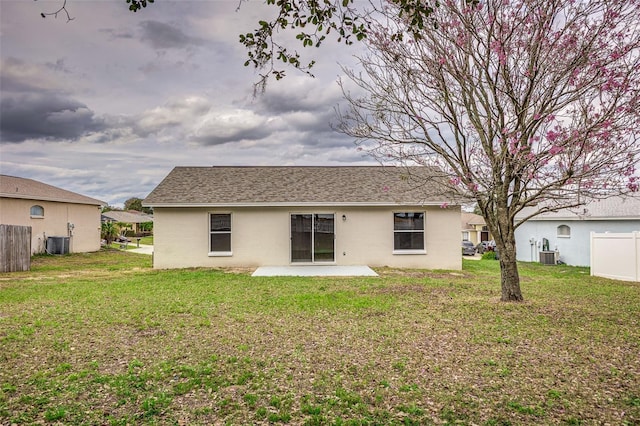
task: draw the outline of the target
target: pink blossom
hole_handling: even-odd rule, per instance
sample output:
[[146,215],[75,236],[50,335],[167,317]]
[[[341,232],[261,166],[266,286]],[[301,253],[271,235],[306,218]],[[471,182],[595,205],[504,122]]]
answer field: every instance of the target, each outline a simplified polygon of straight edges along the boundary
[[549,141],[554,142],[560,137],[560,133],[556,132],[552,130],[549,130],[546,135],[546,137]]
[[516,154],[519,150],[520,149],[517,144],[518,144],[518,140],[515,138],[510,138],[509,141],[509,150],[511,154]]
[[554,145],[549,150],[549,154],[552,155],[556,155],[564,151],[565,150],[561,147]]
[[610,139],[611,135],[611,131],[607,130],[603,130],[605,131],[600,132],[599,136],[602,138],[607,140]]

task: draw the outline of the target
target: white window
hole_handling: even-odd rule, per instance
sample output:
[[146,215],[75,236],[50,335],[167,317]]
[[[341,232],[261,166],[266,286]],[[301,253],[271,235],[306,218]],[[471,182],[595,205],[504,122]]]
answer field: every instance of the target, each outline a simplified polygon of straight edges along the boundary
[[30,214],[31,218],[43,218],[44,216],[44,208],[39,205],[35,205],[30,208]]
[[470,235],[468,231],[463,231],[462,234],[462,239],[465,240],[469,240],[469,237]]
[[399,212],[394,214],[394,253],[399,254],[416,254],[425,253],[424,224],[424,212]]
[[210,239],[210,256],[232,256],[231,243],[231,214],[213,213],[209,215]]
[[561,225],[557,227],[557,237],[568,238],[570,238],[571,234],[571,230],[569,226],[565,225]]

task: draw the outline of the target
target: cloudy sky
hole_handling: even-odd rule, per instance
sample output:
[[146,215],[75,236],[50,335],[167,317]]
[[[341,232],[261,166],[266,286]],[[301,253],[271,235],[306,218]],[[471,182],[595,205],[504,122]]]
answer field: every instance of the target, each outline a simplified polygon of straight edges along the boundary
[[334,107],[343,100],[336,80],[342,72],[339,64],[352,66],[357,49],[330,43],[320,49],[306,49],[300,52],[319,62],[313,79],[290,68],[284,81],[270,81],[265,95],[253,98],[253,83],[258,80],[255,70],[243,66],[247,53],[238,41],[239,34],[252,31],[270,10],[262,0],[249,0],[237,12],[238,0],[160,1],[137,13],[128,12],[125,0],[67,0],[67,8],[74,19],[68,23],[64,13],[42,19],[39,14],[55,11],[63,0],[0,0],[0,173],[38,180],[119,206],[129,197],[145,197],[174,166],[249,165],[310,165],[375,164],[357,150],[351,139],[332,130]]

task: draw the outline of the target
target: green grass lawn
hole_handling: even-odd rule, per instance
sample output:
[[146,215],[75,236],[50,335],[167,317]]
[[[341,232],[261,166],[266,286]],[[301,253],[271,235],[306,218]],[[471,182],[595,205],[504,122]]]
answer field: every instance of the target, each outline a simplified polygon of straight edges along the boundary
[[[153,245],[153,235],[150,236],[142,237],[140,241],[140,244],[149,245]],[[135,239],[133,239],[133,242],[135,242]]]
[[586,268],[521,264],[524,304],[499,303],[499,274],[497,262],[464,260],[464,271],[378,270],[381,278],[251,278],[248,273],[201,269],[153,271],[150,256],[105,249],[99,253],[34,257],[31,272],[0,274],[0,424],[293,424],[483,424],[487,425],[554,424],[640,424],[640,285],[590,277]]

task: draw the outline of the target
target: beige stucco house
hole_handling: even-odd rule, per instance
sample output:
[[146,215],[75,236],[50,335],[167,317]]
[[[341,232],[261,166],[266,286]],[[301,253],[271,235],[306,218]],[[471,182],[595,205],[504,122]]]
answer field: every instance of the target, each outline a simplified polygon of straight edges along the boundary
[[124,211],[113,210],[111,211],[103,212],[101,216],[102,223],[103,222],[122,223],[128,226],[134,234],[138,235],[143,233],[143,229],[142,224],[145,223],[153,222],[153,216],[147,214],[142,212],[134,211],[136,210]]
[[461,269],[459,226],[460,222],[460,206],[443,207],[444,200],[432,183],[426,183],[427,169],[422,167],[406,168],[384,167],[176,167],[146,198],[142,204],[154,208],[154,268],[210,267],[253,267],[273,265],[360,265],[417,268]]
[[106,204],[101,201],[53,186],[30,179],[5,175],[0,175],[0,224],[30,226],[32,230],[31,253],[44,253],[47,247],[47,239],[53,236],[56,241],[67,238],[68,252],[88,252],[100,250],[100,217],[101,207]]
[[483,217],[477,214],[468,212],[461,212],[461,222],[462,240],[469,240],[475,245],[483,241],[489,241],[493,239],[492,235],[490,233]]

